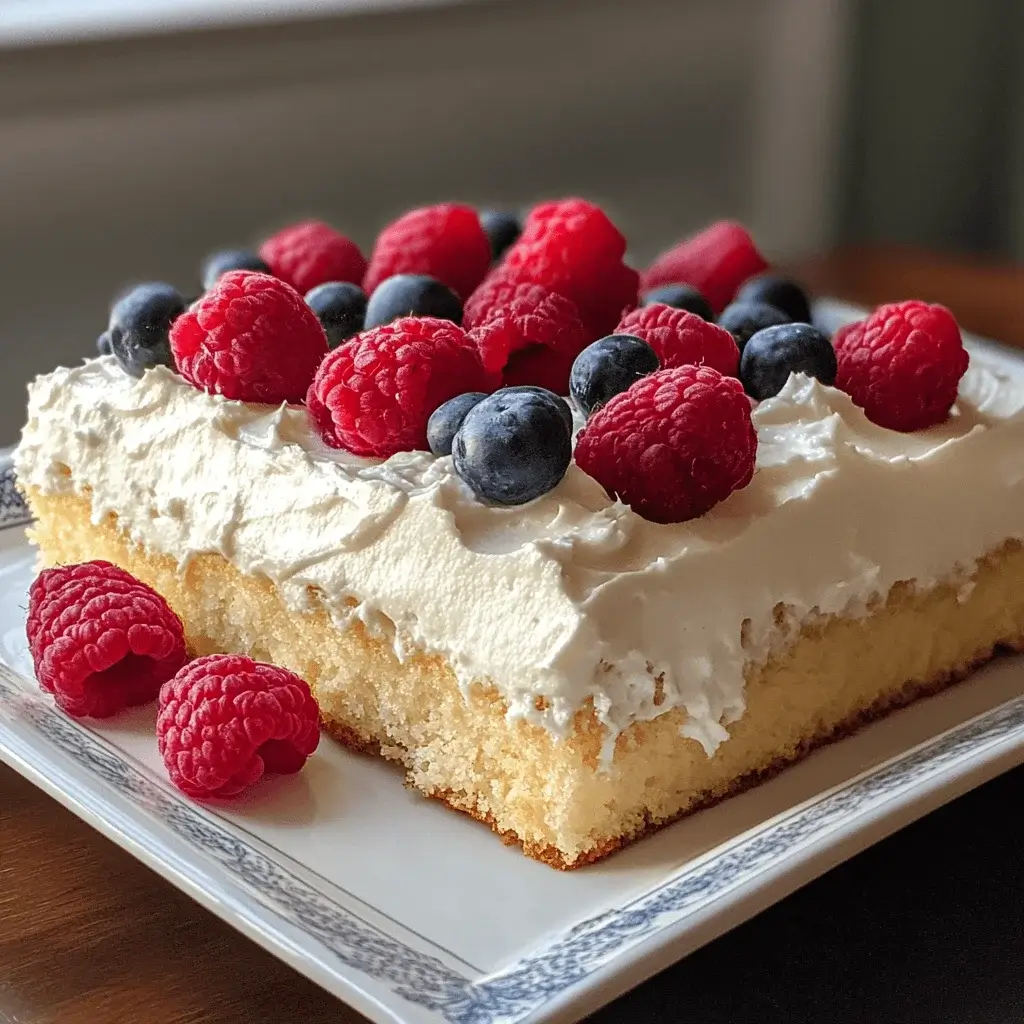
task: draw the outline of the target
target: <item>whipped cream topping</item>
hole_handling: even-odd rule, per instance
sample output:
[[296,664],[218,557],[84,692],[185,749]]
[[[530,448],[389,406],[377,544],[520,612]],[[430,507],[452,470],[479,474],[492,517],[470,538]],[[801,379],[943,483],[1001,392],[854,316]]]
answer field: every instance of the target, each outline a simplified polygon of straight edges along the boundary
[[29,418],[14,461],[20,479],[45,493],[90,493],[94,522],[114,511],[130,539],[185,563],[199,553],[218,552],[244,573],[269,577],[294,609],[307,609],[314,593],[342,627],[356,619],[390,640],[400,658],[419,649],[444,655],[463,687],[490,681],[507,700],[509,717],[525,717],[562,735],[588,697],[607,728],[606,757],[622,729],[680,706],[688,714],[683,731],[712,753],[744,710],[745,672],[764,661],[780,637],[773,612],[781,603],[793,623],[814,615],[860,615],[899,580],[927,587],[948,579],[968,583],[978,557],[1024,530],[1024,369],[1010,358],[976,349],[948,422],[909,436],[873,426],[845,394],[799,374],[752,412],[760,443],[753,482],[698,520],[673,526],[647,523],[573,464],[557,489],[523,507],[499,508],[482,505],[452,470],[451,459],[414,451],[377,462],[328,448],[317,437],[303,408],[248,405],[199,392],[163,367],[133,380],[109,356],[39,377],[30,387]]

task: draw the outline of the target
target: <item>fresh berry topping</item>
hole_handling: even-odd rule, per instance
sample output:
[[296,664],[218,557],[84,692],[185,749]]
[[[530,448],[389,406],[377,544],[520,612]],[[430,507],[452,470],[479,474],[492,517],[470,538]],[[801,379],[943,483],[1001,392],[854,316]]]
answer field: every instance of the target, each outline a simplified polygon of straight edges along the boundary
[[550,403],[558,412],[570,434],[574,433],[574,422],[572,410],[567,400],[549,389],[535,385],[515,385],[506,386],[501,389],[506,396],[520,393],[530,395],[540,400]]
[[235,796],[268,773],[289,774],[300,770],[319,743],[319,710],[306,682],[290,671],[242,656],[217,654],[195,659],[161,687],[156,729],[158,749],[174,786],[193,798],[225,798]]
[[[514,275],[506,274],[500,267],[492,271],[466,301],[464,307],[462,325],[468,332],[475,328],[495,310],[507,304],[521,287],[529,286],[531,282],[518,280]],[[533,285],[548,294],[551,290],[542,285]]]
[[173,324],[185,310],[185,302],[180,293],[170,285],[161,283],[147,283],[136,286],[116,301],[111,310],[108,333],[111,352],[123,369],[132,376],[141,377],[146,369],[160,365],[175,367],[169,340],[169,332]]
[[929,427],[945,421],[957,396],[959,382],[969,363],[956,320],[946,308],[916,300],[880,306],[866,319],[841,329],[833,340],[838,366],[835,385],[850,395],[872,421],[881,426],[907,432]]
[[539,284],[572,300],[576,305],[591,337],[598,337],[609,332],[623,313],[637,303],[638,274],[621,262],[626,246],[625,239],[600,208],[581,199],[567,199],[537,205],[527,217],[521,237],[507,252],[495,275],[501,280]]
[[240,249],[230,249],[216,252],[207,257],[202,266],[201,276],[203,291],[209,291],[224,273],[233,270],[245,270],[271,274],[271,269],[267,262],[256,253],[248,250]]
[[669,284],[655,288],[645,294],[643,301],[644,305],[659,303],[691,312],[710,322],[715,321],[714,312],[708,302],[700,292],[692,286],[687,284]]
[[492,259],[496,261],[501,258],[507,249],[518,239],[522,229],[519,217],[515,213],[499,210],[484,210],[479,215],[480,221],[491,247]]
[[469,411],[488,396],[482,392],[468,392],[450,399],[437,408],[430,416],[427,426],[427,439],[431,453],[439,457],[450,455],[454,438]]
[[448,203],[411,210],[385,227],[378,237],[363,284],[369,296],[384,280],[398,274],[416,274],[429,275],[451,288],[462,300],[466,299],[483,279],[491,262],[491,247],[477,214],[471,207],[452,203]]
[[814,377],[828,386],[835,382],[837,365],[836,356],[829,338],[817,329],[807,323],[790,323],[765,328],[754,334],[745,345],[740,364],[740,378],[748,395],[760,401],[780,393],[792,373],[801,373]]
[[359,285],[348,282],[327,282],[309,291],[305,297],[305,301],[317,316],[326,334],[328,345],[332,349],[363,329],[367,305],[367,297]]
[[112,350],[109,331],[105,331],[98,337],[96,345],[97,351],[100,356],[110,355]]
[[706,298],[716,313],[720,312],[733,298],[740,285],[753,276],[767,270],[768,265],[743,225],[729,221],[718,221],[659,256],[643,274],[642,285],[645,291],[664,284],[687,283],[697,288]]
[[764,328],[776,326],[790,322],[789,317],[778,308],[764,303],[738,300],[726,307],[718,319],[718,325],[732,334],[741,352],[751,336]]
[[701,516],[736,490],[746,486],[752,478],[758,439],[750,417],[751,405],[739,382],[707,366],[685,366],[661,370],[644,377],[596,411],[577,438],[576,463],[612,494],[648,520],[661,523],[683,522]]
[[736,301],[764,303],[780,310],[794,323],[811,323],[810,303],[804,290],[794,281],[772,274],[763,274],[749,280],[737,292]]
[[307,396],[308,409],[325,443],[360,455],[386,458],[401,451],[428,449],[427,426],[431,414],[447,400],[468,391],[492,391],[497,380],[483,369],[475,347],[463,330],[448,320],[410,316],[361,333],[334,351],[322,362]]
[[265,241],[259,250],[259,256],[266,262],[273,274],[304,294],[321,284],[331,281],[361,283],[366,269],[366,259],[356,244],[325,223],[313,220],[298,223],[280,231]]
[[672,368],[684,365],[709,365],[724,375],[735,376],[738,368],[739,351],[733,336],[721,327],[705,320],[691,312],[657,303],[636,309],[622,318],[614,333],[634,335],[647,342],[655,352],[663,368]]
[[[503,373],[507,383],[540,385],[559,394],[567,394],[569,373],[573,361],[586,343],[587,332],[572,301],[538,285],[522,284],[511,290],[502,304],[493,308],[478,323],[470,335],[479,350],[482,363],[489,372]],[[544,379],[533,379],[529,375],[532,371]]]
[[573,365],[570,380],[570,392],[576,404],[584,414],[589,416],[594,410],[628,388],[640,378],[659,369],[660,363],[653,349],[642,339],[626,334],[614,334],[594,342],[580,353]]
[[366,309],[365,328],[370,329],[406,316],[426,316],[461,324],[463,312],[461,301],[452,289],[433,277],[417,274],[399,274],[385,280],[378,285],[371,295]]
[[37,679],[44,690],[54,694],[57,704],[72,716],[104,718],[123,709],[155,700],[161,687],[187,659],[182,623],[162,596],[120,568],[106,561],[94,561],[44,570],[30,586],[27,633]]
[[271,404],[301,402],[328,347],[324,330],[314,312],[294,289],[277,277],[249,271],[228,271],[198,303],[176,321],[171,332],[171,344],[180,374],[201,390],[238,400]]
[[558,396],[531,387],[499,390],[470,409],[455,437],[452,446],[453,465],[458,474],[480,499],[505,505],[520,505],[551,491],[564,476],[572,457],[571,432],[559,407],[566,405]]

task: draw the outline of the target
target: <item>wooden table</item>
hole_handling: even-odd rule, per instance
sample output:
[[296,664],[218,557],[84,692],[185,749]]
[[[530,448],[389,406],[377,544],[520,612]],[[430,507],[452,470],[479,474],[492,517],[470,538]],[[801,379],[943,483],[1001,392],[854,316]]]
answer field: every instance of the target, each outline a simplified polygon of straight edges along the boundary
[[[692,1024],[768,1024],[775,1021],[929,1024],[1024,1022],[1024,770],[1018,770],[963,798],[850,862],[625,997],[593,1018],[601,1023],[686,1020]],[[216,919],[5,767],[0,766],[0,1024],[225,1024],[351,1022],[363,1019]],[[966,328],[1024,346],[1024,271],[881,247],[841,251],[802,266],[799,273],[815,290],[867,303],[917,296],[949,304]]]

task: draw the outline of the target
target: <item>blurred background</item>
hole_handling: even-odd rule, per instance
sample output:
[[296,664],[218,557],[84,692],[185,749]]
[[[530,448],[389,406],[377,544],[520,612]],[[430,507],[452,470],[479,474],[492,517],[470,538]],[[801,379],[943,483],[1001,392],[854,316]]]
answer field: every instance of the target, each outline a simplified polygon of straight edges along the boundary
[[22,419],[24,383],[31,375],[91,353],[112,293],[133,280],[165,279],[194,294],[200,260],[210,249],[255,243],[267,232],[301,216],[322,216],[369,250],[378,226],[409,206],[445,199],[514,207],[548,195],[579,194],[603,202],[629,238],[631,260],[638,265],[691,230],[722,214],[746,220],[769,257],[788,261],[850,242],[880,241],[1014,257],[1024,254],[1024,64],[1024,4],[1012,0],[263,0],[0,0],[0,327],[5,371],[0,382],[0,442],[14,441]]

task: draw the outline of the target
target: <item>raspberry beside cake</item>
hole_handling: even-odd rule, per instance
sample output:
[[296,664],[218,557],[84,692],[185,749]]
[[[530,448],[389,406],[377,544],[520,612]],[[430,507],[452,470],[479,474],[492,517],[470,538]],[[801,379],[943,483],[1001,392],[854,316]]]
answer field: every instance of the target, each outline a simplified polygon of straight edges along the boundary
[[[429,335],[457,348],[453,327],[403,319],[324,358],[305,405],[268,405],[214,393],[226,362],[177,354],[193,320],[172,332],[181,372],[160,364],[135,377],[111,354],[36,379],[15,467],[36,518],[33,534],[45,564],[107,558],[158,590],[181,617],[191,653],[237,652],[290,669],[309,682],[328,730],[344,742],[402,762],[414,787],[480,819],[532,856],[564,869],[594,861],[653,828],[736,790],[864,721],[957,679],[999,647],[1024,643],[1024,371],[986,354],[946,349],[947,315],[908,303],[836,338],[838,366],[819,338],[784,322],[753,335],[723,374],[699,357],[672,367],[672,344],[721,346],[713,332],[662,310],[625,320],[632,340],[606,342],[573,370],[578,427],[586,410],[578,463],[556,444],[524,472],[487,473],[492,432],[526,425],[542,440],[568,428],[549,397],[494,391],[516,350],[561,367],[565,353],[532,332],[528,315],[507,315],[482,350],[503,353],[504,364],[416,355],[424,371],[400,406],[352,401],[353,375],[398,351],[386,339],[400,333],[412,352]],[[911,434],[877,424],[853,400],[866,376],[880,377],[883,342],[896,352],[894,384],[858,398],[875,417],[931,418]],[[426,416],[473,392],[446,439],[451,456],[424,451]],[[922,369],[907,338],[936,337],[927,402],[898,385]],[[525,248],[516,248],[481,287],[500,292],[494,277],[531,263],[529,221]],[[201,302],[193,321],[209,334],[214,315]],[[563,284],[559,294],[579,304],[580,284]],[[589,299],[587,319],[605,317],[601,300]],[[716,307],[739,285],[715,286]],[[208,374],[201,390],[189,375],[197,364]],[[600,272],[621,281],[616,256]],[[676,333],[635,341],[668,323]],[[760,401],[748,401],[730,369]]]

